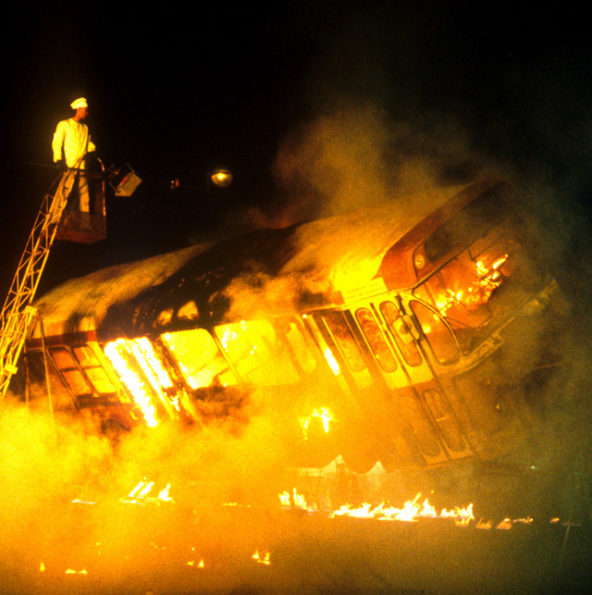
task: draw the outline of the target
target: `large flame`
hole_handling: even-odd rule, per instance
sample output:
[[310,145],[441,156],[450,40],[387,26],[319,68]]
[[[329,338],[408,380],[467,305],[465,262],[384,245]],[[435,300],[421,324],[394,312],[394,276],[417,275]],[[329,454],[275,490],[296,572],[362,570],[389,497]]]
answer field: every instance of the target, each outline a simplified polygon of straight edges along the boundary
[[121,338],[107,343],[104,349],[105,355],[109,358],[121,381],[126,386],[142,413],[147,425],[152,428],[158,424],[158,419],[156,405],[153,400],[155,396],[159,399],[163,406],[173,414],[180,411],[179,399],[170,376],[155,352],[152,344],[147,337],[132,339],[125,339]]
[[473,514],[473,503],[466,507],[456,507],[452,510],[443,509],[438,515],[434,506],[430,504],[427,498],[420,504],[421,493],[418,493],[413,500],[406,501],[402,508],[398,508],[388,505],[383,502],[377,506],[365,503],[357,507],[353,507],[347,504],[334,511],[331,515],[332,518],[344,516],[358,518],[368,518],[387,521],[397,521],[414,522],[421,518],[452,518],[458,526],[466,526],[475,518]]
[[[139,347],[135,344],[136,340],[117,339],[116,341],[109,342],[104,349],[105,354],[108,357],[123,383],[128,389],[143,415],[148,426],[155,427],[158,423],[155,407],[152,400],[149,387],[142,378],[138,370],[133,368],[129,361],[131,356],[139,354]],[[145,359],[140,357],[142,361]]]
[[500,270],[501,266],[508,260],[508,253],[496,259],[488,266],[481,260],[476,261],[475,266],[468,279],[462,279],[458,276],[456,287],[447,289],[436,298],[436,305],[441,314],[446,314],[452,306],[462,306],[470,311],[474,310],[487,303],[493,291],[503,283],[504,278]]

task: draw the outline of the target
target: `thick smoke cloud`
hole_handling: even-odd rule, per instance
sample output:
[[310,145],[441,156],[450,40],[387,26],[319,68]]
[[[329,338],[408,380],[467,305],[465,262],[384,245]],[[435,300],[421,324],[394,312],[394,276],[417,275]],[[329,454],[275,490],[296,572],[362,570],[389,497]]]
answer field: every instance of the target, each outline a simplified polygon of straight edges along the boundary
[[[236,523],[228,516],[239,507],[255,504],[270,512],[278,507],[277,495],[287,488],[279,462],[284,458],[269,419],[256,414],[259,407],[252,398],[249,423],[235,419],[199,430],[165,426],[124,435],[117,444],[98,434],[94,425],[47,411],[44,399],[32,410],[13,405],[10,395],[0,415],[0,437],[3,446],[0,455],[0,582],[3,591],[12,593],[77,592],[82,583],[86,592],[146,593],[150,588],[175,589],[196,579],[194,564],[204,557],[209,567],[228,556],[226,571],[208,578],[208,588],[232,588],[246,579],[256,547],[269,547],[264,537],[269,526],[258,514]],[[144,500],[127,497],[139,482],[154,482],[154,488]],[[171,501],[159,501],[155,496],[169,484]],[[239,571],[235,564],[246,566]]]

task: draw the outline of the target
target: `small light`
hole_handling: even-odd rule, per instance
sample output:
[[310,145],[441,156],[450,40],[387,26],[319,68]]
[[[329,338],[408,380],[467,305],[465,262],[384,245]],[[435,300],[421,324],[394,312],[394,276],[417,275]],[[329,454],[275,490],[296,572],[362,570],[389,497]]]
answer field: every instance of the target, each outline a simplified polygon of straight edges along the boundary
[[222,168],[218,168],[212,172],[209,176],[210,181],[215,185],[222,188],[227,187],[232,183],[233,178],[232,174],[228,169]]

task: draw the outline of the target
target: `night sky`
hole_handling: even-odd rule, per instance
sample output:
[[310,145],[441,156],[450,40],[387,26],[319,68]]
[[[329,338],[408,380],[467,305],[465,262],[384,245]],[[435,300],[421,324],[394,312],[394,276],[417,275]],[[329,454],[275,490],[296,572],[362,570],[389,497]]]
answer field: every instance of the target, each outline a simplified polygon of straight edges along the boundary
[[[592,124],[591,51],[586,18],[568,2],[552,9],[519,3],[399,2],[300,2],[207,6],[168,2],[153,8],[148,4],[83,3],[66,10],[54,3],[16,9],[17,16],[4,20],[2,36],[5,82],[2,218],[2,287],[8,286],[43,195],[56,172],[31,163],[51,163],[50,141],[57,121],[71,115],[69,101],[84,94],[90,103],[89,127],[104,165],[130,163],[144,181],[132,198],[109,200],[109,239],[91,247],[59,242],[51,254],[41,291],[72,276],[265,224],[278,225],[323,214],[327,191],[304,175],[322,144],[302,149],[320,122],[337,123],[342,129],[328,133],[329,138],[346,140],[334,163],[322,161],[329,180],[339,179],[340,170],[367,163],[384,176],[383,192],[416,190],[417,180],[407,172],[419,169],[437,182],[448,183],[468,179],[492,168],[536,193],[533,204],[542,224],[557,223],[566,251],[580,250],[588,229]],[[206,187],[206,173],[220,164],[234,171],[234,184],[224,191]],[[359,150],[351,142],[369,118],[375,126],[367,138],[378,139],[379,151]],[[167,182],[177,176],[183,187],[171,193]]]

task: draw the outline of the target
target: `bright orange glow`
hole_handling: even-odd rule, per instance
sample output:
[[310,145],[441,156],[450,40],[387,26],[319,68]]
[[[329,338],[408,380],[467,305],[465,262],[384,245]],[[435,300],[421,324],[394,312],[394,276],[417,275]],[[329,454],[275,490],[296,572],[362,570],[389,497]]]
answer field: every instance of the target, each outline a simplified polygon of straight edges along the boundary
[[367,503],[363,504],[359,507],[353,508],[349,505],[345,505],[332,513],[331,518],[342,516],[358,518],[365,518],[389,521],[395,521],[414,522],[421,518],[452,518],[457,525],[464,526],[469,524],[471,520],[474,520],[472,504],[464,508],[455,507],[454,511],[448,511],[444,508],[441,513],[437,514],[435,508],[425,499],[422,504],[417,504],[422,495],[418,493],[413,500],[408,500],[401,509],[386,505],[384,502],[379,505],[374,507]]
[[523,524],[527,525],[531,524],[534,520],[530,517],[513,519],[506,517],[496,526],[496,529],[501,530],[509,530],[516,524]]
[[313,419],[319,419],[321,422],[325,433],[328,433],[330,428],[330,424],[334,419],[332,413],[325,407],[321,407],[313,411],[310,416],[306,417],[300,419],[300,423],[303,430],[304,438],[308,440],[308,431],[310,424]]
[[475,263],[475,269],[470,274],[470,278],[461,280],[459,275],[456,288],[447,288],[436,300],[436,306],[442,314],[446,314],[450,308],[461,306],[465,308],[469,311],[472,311],[487,303],[493,291],[502,284],[504,279],[499,269],[508,260],[508,254],[504,254],[503,256],[495,259],[488,268],[482,259]]
[[161,339],[177,362],[185,379],[191,388],[196,389],[209,386],[214,383],[224,386],[236,384],[236,380],[210,333],[204,329],[197,328],[188,330],[162,334]]
[[463,508],[455,507],[454,510],[448,511],[447,509],[443,509],[440,514],[440,518],[450,518],[454,519],[455,523],[460,526],[464,526],[469,524],[475,518],[473,514],[473,504],[471,504],[467,507]]
[[[278,385],[298,382],[300,378],[286,343],[281,337],[271,321],[262,319],[217,325],[213,331],[221,343],[222,349],[238,374],[243,380],[258,386]],[[292,347],[297,352],[297,341],[292,333]],[[286,334],[285,341],[289,340]],[[300,345],[300,351],[304,345]]]
[[162,502],[174,502],[173,498],[170,495],[171,483],[167,484],[165,488],[159,491],[156,496],[150,496],[154,487],[154,482],[143,479],[133,488],[125,498],[121,498],[121,501],[125,503],[142,503],[152,501],[158,504]]
[[512,520],[507,517],[501,521],[496,527],[496,529],[501,530],[510,530],[512,527]]
[[340,367],[331,350],[328,346],[324,351],[324,355],[334,375],[340,375]]
[[197,563],[195,560],[191,560],[187,562],[187,566],[200,569],[204,569],[205,567],[205,563],[203,559],[200,559]]
[[252,559],[259,564],[265,565],[268,566],[271,564],[270,557],[270,553],[268,552],[261,553],[257,550],[252,556]]
[[153,387],[157,392],[161,388],[168,388],[172,387],[172,382],[168,374],[155,354],[151,342],[146,338],[140,338],[135,340],[132,346],[132,350],[143,371]]
[[317,510],[316,507],[309,506],[305,496],[297,491],[294,487],[291,493],[286,491],[279,494],[278,495],[281,505],[286,508],[293,508],[302,510],[315,511]]
[[219,187],[226,187],[230,185],[233,178],[232,174],[229,170],[223,169],[218,169],[210,174],[210,179],[212,183]]
[[144,337],[135,339],[118,339],[107,344],[104,350],[120,378],[131,394],[134,401],[139,407],[148,426],[153,427],[159,423],[155,403],[159,400],[172,417],[177,417],[181,411],[180,396],[174,388],[172,379],[155,351],[150,340]]
[[164,489],[159,492],[158,496],[157,496],[159,500],[164,501],[172,501],[172,499],[170,496],[170,492],[171,484],[169,483]]
[[132,358],[136,360],[138,355],[142,361],[140,368],[146,368],[148,364],[141,355],[141,351],[135,340],[118,339],[108,343],[105,347],[104,351],[118,374],[122,382],[128,389],[142,413],[148,426],[155,427],[158,423],[156,415],[156,410],[151,399],[151,391],[145,380],[141,378],[140,370],[134,369],[129,362]]

